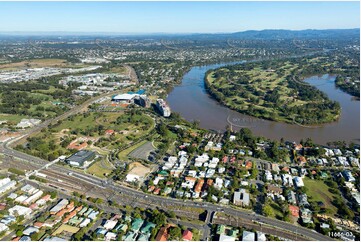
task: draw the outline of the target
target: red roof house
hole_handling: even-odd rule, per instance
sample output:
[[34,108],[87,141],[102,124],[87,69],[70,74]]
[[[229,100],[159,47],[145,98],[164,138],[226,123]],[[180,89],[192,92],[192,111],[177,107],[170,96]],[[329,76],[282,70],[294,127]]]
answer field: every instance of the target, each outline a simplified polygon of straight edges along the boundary
[[183,240],[187,241],[191,241],[193,236],[193,235],[191,231],[187,229],[187,230],[184,231],[182,237]]
[[291,213],[291,215],[295,217],[299,217],[299,208],[298,206],[290,205],[289,204],[289,209]]

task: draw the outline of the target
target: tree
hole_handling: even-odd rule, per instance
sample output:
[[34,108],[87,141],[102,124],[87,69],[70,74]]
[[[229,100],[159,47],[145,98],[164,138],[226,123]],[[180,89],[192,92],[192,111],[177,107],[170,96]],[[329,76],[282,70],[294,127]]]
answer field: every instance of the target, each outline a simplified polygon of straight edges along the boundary
[[173,227],[168,230],[170,230],[169,233],[169,240],[180,240],[180,239],[182,236],[182,232],[180,228],[178,227]]
[[263,208],[263,214],[268,217],[274,217],[275,215],[273,210],[271,206],[269,205],[265,205]]

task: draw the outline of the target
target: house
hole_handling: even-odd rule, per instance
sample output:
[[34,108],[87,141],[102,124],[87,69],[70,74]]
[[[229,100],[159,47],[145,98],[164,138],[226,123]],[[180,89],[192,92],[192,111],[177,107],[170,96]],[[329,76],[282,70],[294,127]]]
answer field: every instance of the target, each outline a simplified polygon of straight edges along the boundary
[[154,239],[157,241],[167,241],[169,234],[168,235],[168,230],[170,227],[170,225],[168,225],[161,227],[161,228],[157,234],[156,238]]
[[257,233],[257,241],[266,241],[267,239],[265,234],[259,231],[255,232]]
[[222,178],[218,178],[218,176],[215,180],[215,182],[214,187],[219,190],[223,187],[223,179]]
[[1,220],[0,222],[6,225],[8,225],[16,221],[16,218],[13,216],[5,215]]
[[309,206],[308,200],[307,199],[307,195],[303,193],[304,194],[299,194],[298,197],[298,205],[303,207],[308,206]]
[[214,173],[215,175],[215,169],[207,169],[207,170],[205,177],[207,178],[209,178],[213,177]]
[[21,192],[22,191],[28,195],[32,195],[33,193],[37,192],[37,189],[33,186],[29,184],[25,185],[21,188]]
[[197,179],[193,177],[186,177],[185,180],[185,182],[184,182],[180,185],[184,188],[194,189],[193,188]]
[[276,173],[280,172],[280,169],[278,164],[274,163],[272,163],[271,166],[272,171],[276,172]]
[[293,179],[291,175],[287,174],[283,174],[281,175],[283,182],[283,186],[287,186],[292,187],[293,185]]
[[110,136],[114,134],[116,132],[114,130],[110,129],[109,129],[105,131],[105,135]]
[[270,184],[267,186],[267,192],[269,193],[276,194],[280,195],[278,194],[282,194],[283,190],[283,189],[277,186]]
[[245,168],[249,170],[250,169],[252,169],[253,165],[254,164],[250,161],[246,161],[245,166]]
[[80,228],[86,227],[91,221],[89,218],[84,218],[83,220],[79,225]]
[[36,233],[40,230],[37,228],[32,226],[28,226],[23,232],[23,234],[29,236],[33,233]]
[[142,227],[140,231],[140,232],[144,234],[149,233],[149,235],[152,231],[154,227],[155,229],[156,225],[156,224],[150,222],[146,222]]
[[291,191],[289,191],[287,195],[287,199],[289,203],[294,205],[298,202],[296,200],[296,196],[295,192]]
[[294,177],[294,180],[293,178],[295,185],[295,186],[299,188],[299,187],[303,187],[304,185],[303,181],[301,177]]
[[23,202],[24,205],[28,205],[34,202],[42,196],[43,192],[44,191],[39,191],[37,192],[31,196],[29,197],[25,200]]
[[182,235],[182,239],[185,241],[191,241],[193,237],[193,233],[189,230],[188,229],[184,231]]
[[219,241],[236,241],[236,238],[234,237],[223,234],[222,233],[219,237]]
[[250,205],[250,195],[245,189],[241,189],[238,191],[234,192],[234,194],[233,203],[238,206],[247,207]]
[[17,217],[18,216],[22,216],[29,217],[32,212],[32,210],[30,208],[18,205],[15,205],[15,206],[11,208],[8,210],[10,215],[13,216]]
[[108,230],[112,230],[116,225],[118,221],[119,220],[107,220],[103,226],[104,228]]
[[223,174],[225,170],[225,168],[223,167],[219,167],[218,169],[218,173]]
[[242,241],[255,241],[255,233],[253,232],[248,231],[244,230],[242,236]]
[[344,170],[342,173],[342,174],[346,181],[351,182],[355,182],[356,180],[353,176],[350,170]]
[[299,213],[300,211],[298,206],[290,205],[289,206],[289,210],[292,216],[299,218],[297,217],[299,217]]
[[0,194],[5,192],[9,190],[14,188],[16,185],[16,181],[12,181],[12,180],[8,178],[5,178],[0,180]]
[[204,180],[203,179],[199,179],[197,182],[196,186],[195,186],[194,190],[196,193],[200,193],[202,188],[204,184]]
[[105,240],[109,241],[112,240],[116,240],[117,234],[112,232],[107,232],[105,235]]
[[135,218],[137,219],[134,219],[131,225],[131,230],[135,232],[135,233],[138,232],[144,222],[145,221],[139,218]]
[[313,223],[312,218],[312,213],[309,209],[305,208],[301,208],[301,211],[300,209],[301,214],[302,222],[306,224],[309,223]]
[[4,231],[6,231],[10,228],[8,226],[2,223],[0,223],[0,233]]
[[88,219],[89,218],[94,221],[95,220],[99,213],[99,211],[93,211],[88,215]]
[[41,222],[38,221],[34,223],[33,226],[40,229],[40,228],[44,226],[44,224],[45,223]]
[[273,179],[272,174],[269,170],[265,170],[265,180],[268,181],[272,181]]

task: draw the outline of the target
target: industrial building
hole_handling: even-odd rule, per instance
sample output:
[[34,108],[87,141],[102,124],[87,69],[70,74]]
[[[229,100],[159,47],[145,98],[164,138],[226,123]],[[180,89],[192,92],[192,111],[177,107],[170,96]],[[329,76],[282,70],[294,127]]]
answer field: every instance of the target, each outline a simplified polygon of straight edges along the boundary
[[65,162],[72,166],[79,167],[84,167],[88,165],[95,157],[95,152],[87,150],[82,150],[78,152],[65,159]]
[[157,107],[162,115],[165,117],[169,117],[171,115],[171,111],[169,106],[167,104],[163,99],[157,99],[157,104],[156,102]]
[[132,103],[134,99],[137,95],[138,94],[132,94],[124,93],[126,94],[121,94],[113,96],[112,99],[113,102],[119,102]]
[[151,102],[149,98],[145,95],[141,95],[137,96],[134,100],[134,103],[143,107],[149,108],[151,104]]

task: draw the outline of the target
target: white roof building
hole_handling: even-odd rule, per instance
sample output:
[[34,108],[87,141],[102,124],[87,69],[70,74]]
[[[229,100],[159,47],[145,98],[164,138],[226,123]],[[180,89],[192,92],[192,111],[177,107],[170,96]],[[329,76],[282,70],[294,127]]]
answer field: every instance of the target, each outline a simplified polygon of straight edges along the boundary
[[248,231],[244,230],[242,236],[242,241],[255,241],[255,233],[253,232]]
[[214,187],[218,189],[221,189],[223,186],[223,179],[222,178],[218,178],[218,176],[215,180],[215,182]]
[[117,220],[107,220],[104,225],[103,227],[108,230],[112,230],[116,225],[118,222]]
[[8,210],[10,215],[15,216],[15,217],[18,216],[29,216],[32,212],[32,210],[30,208],[18,205],[15,205],[15,206],[11,208]]
[[29,184],[26,185],[21,188],[21,192],[22,191],[26,193],[31,195],[31,194],[35,193],[37,189],[36,188]]
[[0,233],[9,229],[8,226],[4,225],[6,224],[0,223]]
[[236,238],[234,237],[223,234],[221,234],[219,238],[219,241],[236,241]]
[[127,174],[126,179],[127,182],[133,182],[141,180],[139,179],[141,178],[137,175],[133,174]]
[[85,227],[92,221],[89,219],[89,218],[85,218],[79,225],[79,227],[82,227],[80,228]]
[[294,177],[294,182],[296,187],[303,187],[304,185],[303,181],[301,177]]
[[42,196],[43,192],[44,191],[39,191],[37,192],[31,196],[27,198],[27,199],[23,201],[23,204],[26,205],[30,204],[34,202]]
[[257,231],[257,241],[267,241],[266,235],[263,233],[259,231]]
[[31,226],[30,226],[26,228],[23,232],[24,235],[28,235],[28,236],[32,234],[32,233],[36,233],[40,230],[38,228]]

